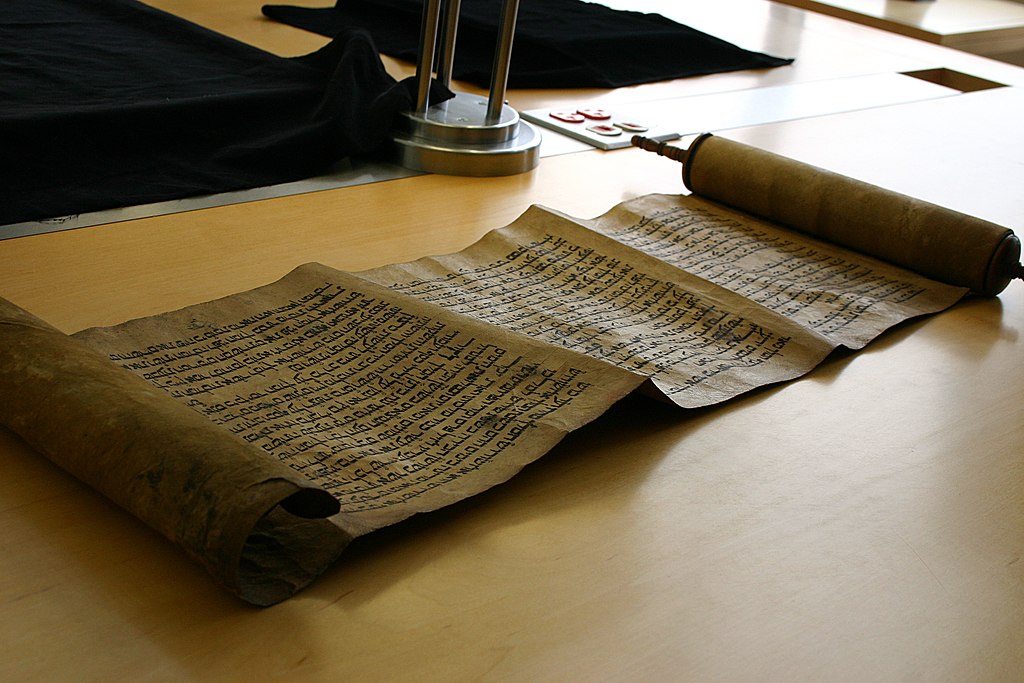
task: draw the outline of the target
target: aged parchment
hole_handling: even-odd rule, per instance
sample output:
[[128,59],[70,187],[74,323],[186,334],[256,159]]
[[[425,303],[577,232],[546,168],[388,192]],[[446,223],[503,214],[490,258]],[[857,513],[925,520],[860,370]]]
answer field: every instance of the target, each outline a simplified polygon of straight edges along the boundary
[[961,297],[966,290],[933,282],[904,270],[818,242],[812,238],[737,217],[696,198],[652,195],[621,204],[595,221],[582,221],[535,206],[505,229],[492,232],[462,252],[369,270],[361,275],[392,288],[463,314],[601,359],[649,377],[668,398],[682,407],[699,407],[726,400],[752,388],[796,377],[812,369],[838,344],[859,348],[893,324],[920,314],[943,310]]
[[[272,285],[179,311],[75,335],[77,340],[101,352],[188,411],[190,423],[197,417],[220,430],[219,439],[288,471],[292,477],[336,499],[339,512],[330,518],[347,539],[468,497],[505,480],[555,445],[566,433],[590,421],[639,384],[643,378],[577,354],[466,319],[323,266],[310,263]],[[225,507],[225,498],[250,496],[248,489],[227,484],[202,493],[215,511]],[[153,465],[142,465],[138,479],[159,487],[165,476],[149,476]],[[190,468],[188,481],[206,481],[210,473]],[[157,515],[176,514],[165,502]]]
[[947,285],[865,255],[831,245],[813,237],[762,221],[695,196],[648,195],[619,205],[596,220],[581,223],[656,258],[729,289],[788,318],[838,344],[857,350],[888,328],[911,317],[944,310],[966,294],[966,288]]
[[642,378],[583,356],[461,317],[319,264],[306,264],[271,286],[155,317],[80,333],[77,337],[242,440],[287,466],[340,501],[336,523],[353,536],[462,499],[504,480],[550,448],[568,432],[583,425],[642,382]]
[[709,405],[810,371],[839,343],[856,348],[899,320],[947,307],[964,292],[735,215],[697,199],[652,196],[626,203],[594,221],[579,221],[538,207],[459,253],[352,275],[310,263],[271,285],[188,308],[69,337],[0,298],[0,424],[179,544],[234,593],[255,604],[273,604],[304,587],[334,561],[350,539],[416,514],[446,506],[504,481],[641,384],[686,408]]

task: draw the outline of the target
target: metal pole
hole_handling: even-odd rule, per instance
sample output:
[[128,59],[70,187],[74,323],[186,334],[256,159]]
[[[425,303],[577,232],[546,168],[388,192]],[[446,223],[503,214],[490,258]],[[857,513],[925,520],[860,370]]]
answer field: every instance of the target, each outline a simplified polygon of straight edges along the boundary
[[451,82],[455,50],[456,37],[460,10],[461,0],[445,0],[445,22],[442,30],[441,51],[438,61],[438,82],[445,87],[449,87]]
[[499,29],[499,39],[495,54],[485,123],[489,125],[499,122],[504,103],[511,56],[512,45],[519,4],[519,0],[504,0]]
[[430,83],[433,71],[433,64],[437,39],[440,7],[440,0],[427,0],[424,4],[419,50],[419,59],[416,72],[417,86],[417,100],[414,114],[425,114],[429,104],[429,95]]

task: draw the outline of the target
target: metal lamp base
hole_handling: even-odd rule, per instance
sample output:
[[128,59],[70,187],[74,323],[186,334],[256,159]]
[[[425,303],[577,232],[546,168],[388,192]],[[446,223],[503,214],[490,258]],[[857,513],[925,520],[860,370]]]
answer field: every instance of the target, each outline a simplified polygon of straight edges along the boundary
[[496,120],[488,120],[488,98],[457,92],[454,98],[429,107],[423,113],[404,113],[394,137],[395,162],[408,168],[441,174],[475,176],[498,176],[522,173],[537,167],[541,134],[529,124],[522,120],[514,109],[503,105]]

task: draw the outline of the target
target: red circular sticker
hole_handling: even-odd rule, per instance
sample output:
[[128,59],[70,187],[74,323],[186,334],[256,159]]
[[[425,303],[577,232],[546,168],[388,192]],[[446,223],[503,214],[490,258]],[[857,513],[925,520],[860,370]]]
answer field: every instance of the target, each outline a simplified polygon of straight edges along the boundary
[[584,116],[574,111],[567,111],[554,111],[550,112],[549,116],[557,120],[568,123],[581,123],[585,120]]
[[577,110],[577,113],[589,119],[596,120],[606,120],[611,118],[611,114],[604,110],[599,108],[582,108]]
[[614,125],[623,130],[629,132],[640,133],[648,131],[648,127],[638,123],[632,122],[615,122]]

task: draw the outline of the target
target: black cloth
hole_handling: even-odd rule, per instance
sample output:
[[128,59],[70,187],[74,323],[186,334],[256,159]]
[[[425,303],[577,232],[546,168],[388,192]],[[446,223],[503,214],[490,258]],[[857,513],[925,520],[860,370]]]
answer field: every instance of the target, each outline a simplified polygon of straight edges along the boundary
[[296,180],[318,174],[344,156],[370,151],[386,140],[395,112],[412,107],[415,91],[413,82],[396,83],[385,71],[368,33],[344,31],[320,51],[298,58],[280,58],[132,0],[19,0],[2,4],[0,18],[0,225]]
[[[793,61],[746,50],[656,14],[622,11],[577,0],[521,0],[511,59],[509,86],[515,88],[611,88],[696,75],[781,66]],[[335,7],[311,8],[266,4],[262,12],[272,19],[327,36],[354,26],[368,30],[382,53],[416,62],[423,4],[421,0],[337,0]],[[453,69],[454,78],[486,87],[490,82],[501,4],[501,0],[462,0]]]

